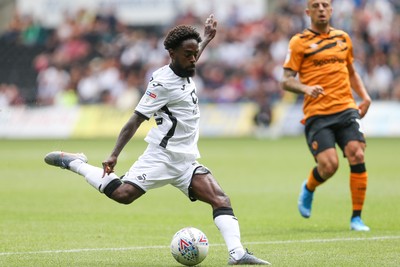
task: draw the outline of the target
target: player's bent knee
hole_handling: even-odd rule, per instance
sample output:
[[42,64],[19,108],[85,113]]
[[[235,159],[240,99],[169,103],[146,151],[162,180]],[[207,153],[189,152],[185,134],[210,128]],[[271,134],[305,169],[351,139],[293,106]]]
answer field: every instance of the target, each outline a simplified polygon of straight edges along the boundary
[[332,177],[334,175],[338,168],[338,166],[330,165],[331,166],[326,166],[323,170],[321,176],[327,179],[328,178]]
[[364,152],[362,150],[358,150],[354,155],[354,161],[358,163],[360,163],[364,162]]
[[333,176],[337,170],[339,165],[337,160],[327,160],[327,161],[323,161],[319,162],[318,171],[320,175],[323,179],[327,179]]
[[131,204],[133,202],[138,198],[144,194],[145,193],[139,190],[135,187],[129,184],[123,183],[119,186],[119,187],[115,189],[109,197],[119,203],[127,205],[127,204]]
[[318,168],[318,172],[322,179],[326,180],[327,179],[328,179],[334,175],[338,168],[338,164],[334,164],[331,163],[327,164],[319,164]]
[[122,184],[121,180],[117,178],[109,182],[104,189],[104,194],[110,198],[114,191],[118,189],[121,185]]
[[345,148],[345,152],[346,156],[351,163],[353,164],[360,163],[364,162],[364,156],[365,144],[361,142],[356,141],[352,141],[347,144]]
[[358,150],[350,151],[350,152],[348,156],[347,156],[350,162],[357,163],[363,163],[364,161],[364,151],[361,149],[356,149]]
[[230,207],[230,199],[224,192],[218,183],[212,175],[209,173],[207,174],[203,174],[201,175],[197,174],[193,177],[191,185],[189,189],[190,194],[196,199],[210,204],[213,208],[226,207]]

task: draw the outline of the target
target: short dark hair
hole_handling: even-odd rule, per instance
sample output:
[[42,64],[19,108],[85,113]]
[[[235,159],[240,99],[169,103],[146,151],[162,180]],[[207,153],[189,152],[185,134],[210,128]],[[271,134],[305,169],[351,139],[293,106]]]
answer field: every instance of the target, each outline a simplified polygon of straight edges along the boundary
[[202,40],[200,35],[194,27],[187,25],[179,25],[170,30],[167,35],[164,41],[164,46],[166,50],[172,49],[176,49],[178,47],[185,41],[190,39],[194,39],[195,40],[200,44]]

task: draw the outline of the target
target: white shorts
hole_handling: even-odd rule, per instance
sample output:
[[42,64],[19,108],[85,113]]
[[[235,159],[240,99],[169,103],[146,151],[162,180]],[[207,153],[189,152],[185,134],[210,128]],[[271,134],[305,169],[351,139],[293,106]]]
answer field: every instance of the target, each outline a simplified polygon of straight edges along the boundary
[[189,196],[189,187],[194,173],[207,173],[211,172],[207,168],[196,161],[196,156],[194,155],[172,152],[153,144],[149,144],[147,148],[137,161],[133,164],[129,170],[121,180],[124,182],[130,183],[140,188],[145,192],[149,190],[170,184],[180,190],[192,200],[196,200]]

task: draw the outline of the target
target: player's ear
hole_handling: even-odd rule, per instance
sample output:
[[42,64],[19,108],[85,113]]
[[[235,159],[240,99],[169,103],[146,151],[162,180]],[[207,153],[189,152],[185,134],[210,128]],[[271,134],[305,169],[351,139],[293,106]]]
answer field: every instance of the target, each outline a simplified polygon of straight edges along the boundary
[[174,50],[170,48],[171,49],[168,49],[169,56],[172,58],[176,57],[175,56],[175,51]]

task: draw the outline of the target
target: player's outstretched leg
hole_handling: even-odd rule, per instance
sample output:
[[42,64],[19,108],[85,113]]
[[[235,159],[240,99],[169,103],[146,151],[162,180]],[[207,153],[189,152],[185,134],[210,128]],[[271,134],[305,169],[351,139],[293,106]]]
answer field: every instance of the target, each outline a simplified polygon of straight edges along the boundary
[[238,260],[235,260],[232,256],[230,259],[229,258],[228,265],[271,265],[270,263],[264,260],[260,259],[256,257],[250,252],[246,249],[246,251],[243,257]]
[[71,162],[75,160],[79,160],[85,163],[89,162],[88,161],[87,157],[82,153],[71,153],[60,151],[55,151],[47,154],[44,159],[47,164],[65,169],[70,169],[69,165],[70,165]]
[[304,181],[304,182],[302,185],[301,190],[298,201],[298,208],[301,215],[306,218],[309,218],[311,214],[311,209],[312,205],[313,197],[314,192],[309,191],[306,186],[307,182],[308,181]]
[[45,157],[44,160],[47,164],[69,170],[80,175],[84,176],[87,182],[97,190],[105,194],[109,197],[116,187],[118,187],[121,183],[119,177],[114,173],[104,175],[103,169],[98,167],[87,164],[88,160],[84,154],[80,153],[71,153],[60,151],[49,152]]

